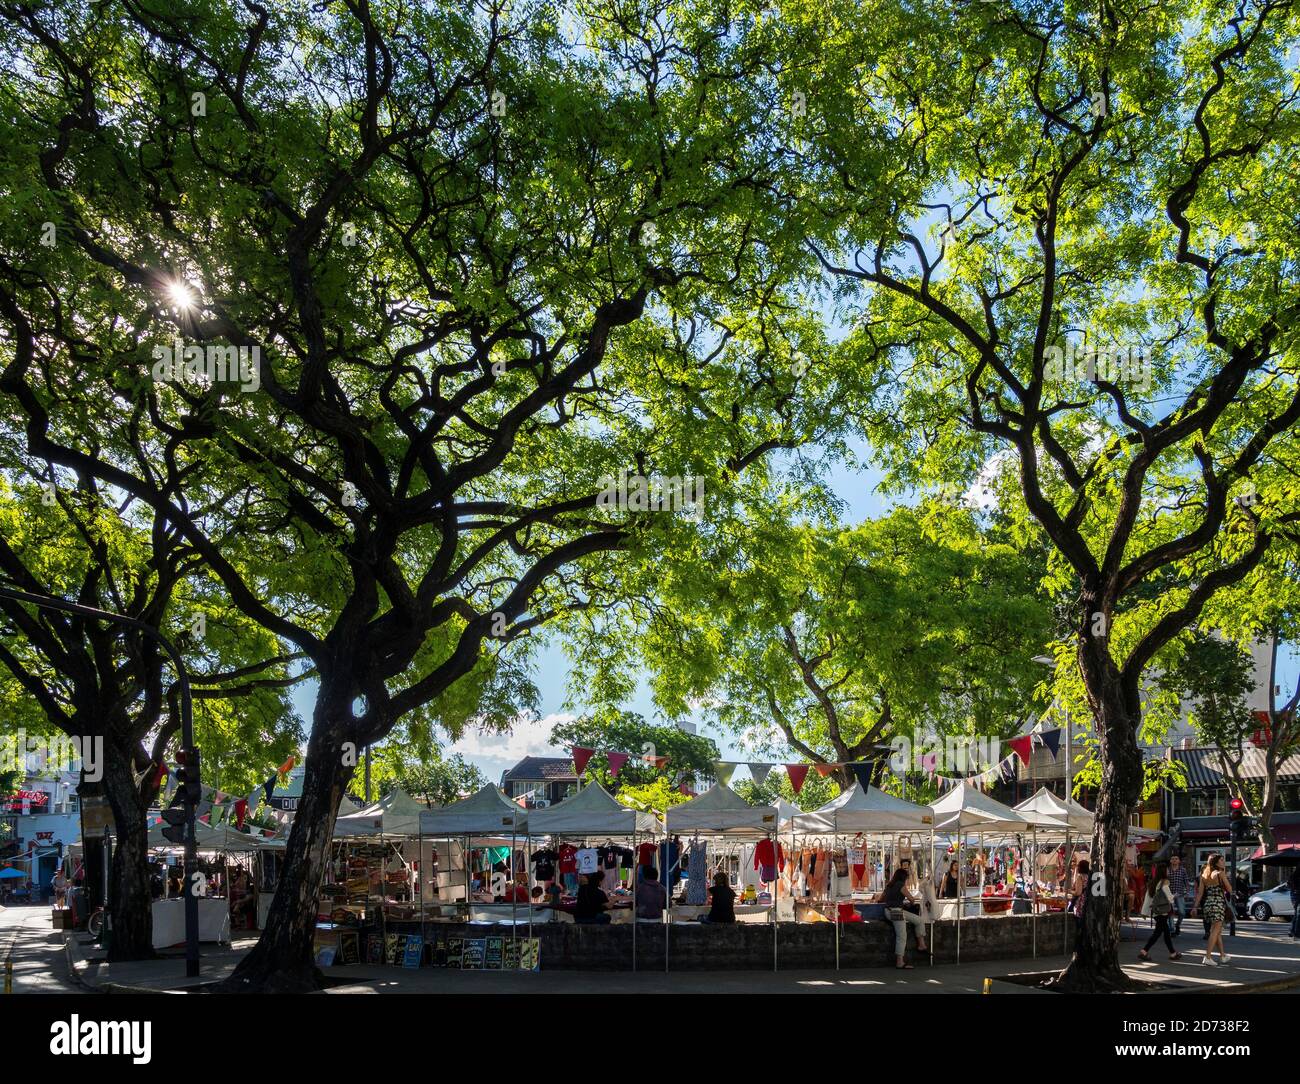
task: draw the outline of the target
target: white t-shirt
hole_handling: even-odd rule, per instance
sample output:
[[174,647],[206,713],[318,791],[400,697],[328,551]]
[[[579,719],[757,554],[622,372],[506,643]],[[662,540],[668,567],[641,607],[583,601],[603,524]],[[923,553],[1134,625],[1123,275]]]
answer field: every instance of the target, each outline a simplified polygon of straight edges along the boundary
[[599,869],[597,851],[591,848],[578,849],[575,855],[578,873],[586,875],[594,873]]

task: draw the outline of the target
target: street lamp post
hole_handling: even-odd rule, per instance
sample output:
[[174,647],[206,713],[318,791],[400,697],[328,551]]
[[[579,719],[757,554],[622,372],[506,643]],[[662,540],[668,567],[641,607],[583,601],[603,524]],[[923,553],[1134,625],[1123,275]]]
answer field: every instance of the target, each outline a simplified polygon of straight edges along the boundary
[[[188,672],[177,649],[159,630],[138,619],[46,595],[0,586],[0,596],[31,605],[124,625],[138,630],[155,639],[168,655],[176,672],[182,719],[182,744],[188,761],[193,763],[194,740],[191,692]],[[197,854],[195,820],[195,804],[190,794],[183,794],[185,817],[184,866],[185,872],[184,895],[186,941],[186,973],[188,977],[197,977],[200,973],[198,933],[198,907],[192,877],[197,865]]]

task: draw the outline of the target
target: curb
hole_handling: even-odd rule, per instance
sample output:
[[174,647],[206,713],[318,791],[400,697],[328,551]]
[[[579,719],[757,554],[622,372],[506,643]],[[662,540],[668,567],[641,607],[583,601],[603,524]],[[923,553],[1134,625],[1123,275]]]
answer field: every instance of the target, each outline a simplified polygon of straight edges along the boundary
[[134,986],[123,983],[108,981],[98,984],[92,983],[81,974],[81,969],[76,967],[72,951],[72,936],[65,934],[64,947],[66,961],[71,981],[89,993],[102,995],[117,994],[160,995],[184,994],[183,990],[160,989]]
[[[1235,983],[1212,986],[1202,986],[1186,987],[1161,984],[1161,988],[1132,992],[1138,996],[1199,995],[1244,994],[1263,994],[1284,991],[1300,987],[1300,972],[1287,977],[1263,980],[1251,983]],[[991,994],[1011,991],[989,988],[994,987],[1015,987],[1026,989],[1025,984],[1010,981],[1010,976],[984,976],[985,992]],[[1039,976],[1046,978],[1058,972],[1041,972],[1037,973],[1016,973],[1018,977]],[[1036,992],[1045,993],[1055,992],[1033,987],[1026,987]]]

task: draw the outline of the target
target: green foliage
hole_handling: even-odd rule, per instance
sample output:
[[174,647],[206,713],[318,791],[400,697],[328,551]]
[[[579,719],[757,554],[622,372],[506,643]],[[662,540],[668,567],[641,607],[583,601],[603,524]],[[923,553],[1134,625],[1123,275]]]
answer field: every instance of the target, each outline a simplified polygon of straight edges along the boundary
[[814,771],[810,770],[798,795],[794,793],[788,776],[783,770],[770,771],[762,783],[755,782],[752,778],[735,780],[731,788],[749,803],[755,805],[770,805],[779,799],[806,811],[818,808],[837,796],[840,791],[839,785],[830,777],[824,778]]
[[670,807],[688,801],[691,797],[684,793],[666,777],[661,776],[648,782],[636,784],[630,783],[619,785],[614,796],[618,802],[631,808],[649,811],[662,817]]
[[[672,790],[682,782],[690,783],[713,776],[713,762],[720,757],[715,743],[706,737],[689,734],[675,726],[650,723],[637,713],[624,711],[608,711],[555,724],[550,736],[551,744],[567,749],[574,745],[597,749],[584,772],[584,782],[595,781],[611,793],[624,788],[649,787],[653,790],[661,780]],[[606,752],[626,752],[634,756],[622,766],[616,779],[611,776],[605,756]],[[643,756],[667,757],[668,761],[661,770],[639,758]]]
[[1191,720],[1201,743],[1222,748],[1238,748],[1257,726],[1249,711],[1249,697],[1255,686],[1255,669],[1252,657],[1234,643],[1200,632],[1193,632],[1176,667],[1161,679],[1192,705]]

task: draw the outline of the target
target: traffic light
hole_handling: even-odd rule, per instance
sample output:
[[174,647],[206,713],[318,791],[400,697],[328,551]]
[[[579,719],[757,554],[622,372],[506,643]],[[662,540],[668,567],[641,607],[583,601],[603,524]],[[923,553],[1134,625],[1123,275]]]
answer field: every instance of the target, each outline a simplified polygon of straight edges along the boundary
[[177,767],[175,773],[178,785],[177,792],[182,802],[194,806],[198,805],[202,796],[202,790],[200,778],[200,758],[198,748],[183,750],[177,753]]
[[1229,827],[1230,838],[1236,842],[1245,838],[1245,818],[1244,803],[1240,797],[1233,797],[1230,802]]

